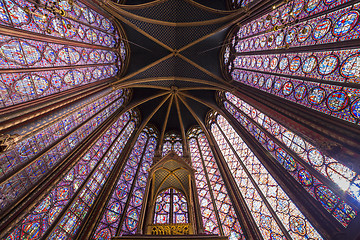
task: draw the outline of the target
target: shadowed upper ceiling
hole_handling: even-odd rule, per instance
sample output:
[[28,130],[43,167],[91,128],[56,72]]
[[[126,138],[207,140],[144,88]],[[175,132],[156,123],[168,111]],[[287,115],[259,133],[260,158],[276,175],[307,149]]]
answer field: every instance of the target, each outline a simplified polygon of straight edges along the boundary
[[113,84],[117,87],[133,88],[133,94],[134,102],[138,102],[138,106],[143,119],[147,119],[159,129],[166,132],[172,130],[184,133],[193,125],[198,125],[200,121],[204,121],[207,112],[216,105],[215,96],[215,90],[231,89],[230,85],[222,78],[219,61],[220,50],[228,30],[242,14],[242,10],[234,11],[226,11],[226,1],[208,1],[176,0],[159,0],[150,2],[137,0],[127,4],[121,4],[114,2],[107,2],[106,10],[122,22],[130,44],[131,57],[127,74]]

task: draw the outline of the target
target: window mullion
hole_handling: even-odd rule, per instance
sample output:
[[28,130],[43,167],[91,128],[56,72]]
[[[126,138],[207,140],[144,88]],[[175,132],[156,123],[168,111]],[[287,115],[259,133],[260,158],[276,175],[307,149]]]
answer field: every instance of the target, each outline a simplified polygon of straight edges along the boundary
[[215,213],[218,224],[218,225],[220,232],[221,235],[224,236],[224,233],[221,222],[217,207],[214,196],[213,191],[211,187],[211,186],[208,174],[204,161],[203,157],[202,150],[198,141],[198,135],[196,138],[196,142],[199,152],[201,158],[201,162],[203,167],[206,179],[208,185],[209,191],[211,198],[211,199]]
[[262,200],[272,215],[274,219],[287,239],[292,239],[292,238],[284,226],[271,206],[266,199],[266,198],[246,167],[230,142],[217,122],[216,123],[216,124],[221,133],[223,137],[226,141],[234,154],[247,175],[247,176],[252,183],[254,187],[260,196]]

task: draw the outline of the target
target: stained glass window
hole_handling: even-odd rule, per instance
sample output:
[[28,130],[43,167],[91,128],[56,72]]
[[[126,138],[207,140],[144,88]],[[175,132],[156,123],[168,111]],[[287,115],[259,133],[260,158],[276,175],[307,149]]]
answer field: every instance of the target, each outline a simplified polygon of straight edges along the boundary
[[[136,231],[142,206],[143,197],[145,190],[147,180],[148,172],[151,166],[157,143],[157,134],[152,127],[146,127],[140,134],[128,159],[124,167],[113,192],[100,218],[100,221],[91,239],[108,239],[115,236],[134,234]],[[122,214],[124,221],[120,222]]]
[[[35,205],[30,212],[21,219],[16,226],[7,236],[10,239],[26,238],[33,239],[38,239],[42,237],[46,231],[53,223],[57,223],[57,227],[53,231],[50,238],[68,238],[73,236],[87,213],[91,208],[94,201],[111,170],[116,160],[116,156],[120,153],[135,127],[135,122],[131,119],[132,111],[123,114],[118,119],[92,146],[88,151],[83,154],[81,158],[76,161],[63,178],[59,178],[48,194],[45,195],[40,202]],[[70,202],[74,196],[76,197],[74,201]],[[56,221],[61,218],[60,222]],[[62,213],[66,210],[66,214]]]
[[193,128],[188,134],[192,165],[195,171],[195,181],[201,210],[201,214],[203,222],[203,226],[206,233],[211,234],[221,234],[220,229],[222,229],[222,232],[231,239],[244,239],[244,237],[236,214],[219,170],[205,135],[200,128]]
[[52,232],[49,239],[56,239],[61,238],[66,236],[72,238],[76,233],[80,225],[85,218],[88,212],[91,210],[94,203],[100,192],[100,190],[103,186],[107,177],[108,177],[119,155],[123,149],[127,141],[131,135],[135,127],[135,124],[132,120],[125,129],[123,133],[118,137],[117,141],[107,153],[104,158],[88,181],[79,194],[77,198],[75,198],[65,214],[63,216],[57,226]]
[[[124,101],[123,90],[118,90],[111,92],[107,92],[101,96],[76,108],[72,111],[61,116],[59,120],[48,124],[44,129],[38,132],[31,137],[25,139],[15,145],[13,149],[0,155],[0,176],[7,179],[0,184],[0,211],[6,210],[6,207],[21,197],[28,190],[36,184],[40,178],[46,174],[59,163],[76,147],[113,113],[122,105]],[[42,152],[47,148],[46,152]]]
[[[288,100],[306,107],[343,120],[354,123],[359,123],[360,118],[360,91],[356,85],[360,83],[359,78],[359,49],[345,47],[352,41],[360,37],[359,3],[350,4],[349,1],[309,1],[306,5],[304,0],[294,0],[287,3],[275,10],[239,27],[235,28],[228,38],[229,44],[223,50],[223,56],[224,70],[231,79]],[[344,42],[335,46],[336,42]],[[327,47],[327,44],[332,44],[332,47]],[[312,47],[310,49],[298,47]],[[284,53],[284,49],[290,50]]]
[[[316,14],[320,14],[321,16],[320,19],[324,19],[324,15],[321,15],[324,12],[327,10],[331,10],[340,5],[350,2],[350,0],[336,1],[332,1],[331,3],[327,3],[327,1],[312,0],[308,1],[300,0],[292,0],[267,14],[265,14],[257,19],[245,24],[238,30],[236,34],[240,39],[257,34],[258,33],[262,33],[274,27],[283,24],[289,24],[291,27],[286,30],[292,30],[291,26],[301,24],[307,21],[312,20],[311,16]],[[336,24],[333,26],[337,29],[339,25],[339,30],[334,33],[337,34],[337,32],[346,33],[350,30],[352,30],[351,27],[353,21],[351,17],[347,23],[346,22],[344,29],[341,24]],[[340,15],[334,15],[334,11],[330,11],[329,16],[336,16],[334,17],[328,17],[335,22],[344,22],[344,18],[339,18],[345,11],[344,10],[339,12]],[[311,32],[306,31],[302,31],[298,37],[300,38],[304,35],[310,36]],[[353,9],[357,9],[358,5],[354,4],[347,8],[347,10]],[[315,26],[318,24],[314,22]],[[340,30],[343,28],[343,32]]]
[[164,142],[162,150],[162,156],[164,156],[172,150],[172,145],[170,141],[165,141],[167,142]]
[[[359,178],[358,174],[332,158],[324,155],[314,146],[285,127],[263,113],[232,94],[227,92],[225,96],[228,101],[224,102],[225,107],[259,142],[264,148],[268,150],[271,154],[304,188],[307,191],[316,199],[337,219],[346,227],[352,219],[354,219],[357,213],[343,198],[336,194],[336,188],[329,189],[318,177],[311,173],[307,167],[295,158],[293,158],[287,148],[289,148],[301,159],[307,163],[320,174],[332,181],[359,202]],[[276,138],[280,143],[277,143]],[[344,194],[341,191],[340,195]]]
[[180,157],[183,156],[183,150],[182,139],[178,133],[170,132],[168,133],[166,133],[164,137],[164,141],[162,151],[162,156],[165,156],[168,152],[172,150],[176,152]]
[[[126,59],[126,49],[123,39],[123,31],[117,26],[115,27],[111,21],[82,3],[75,1],[41,1],[37,2],[22,0],[0,0],[0,28],[5,28],[6,35],[0,34],[0,108],[21,103],[64,91],[79,86],[108,79],[121,72]],[[119,51],[113,49],[119,45]]]
[[137,171],[139,171],[136,182],[135,183],[133,192],[131,196],[128,208],[126,213],[125,218],[122,229],[120,235],[130,235],[136,233],[137,226],[139,219],[143,201],[143,197],[145,192],[146,182],[147,184],[148,171],[152,165],[153,157],[155,153],[156,143],[157,145],[156,136],[152,136],[149,140],[146,151],[143,157],[143,161],[141,164],[141,168]]
[[183,193],[173,188],[169,188],[159,193],[157,197],[156,196],[154,219],[154,224],[185,223],[189,223],[188,208],[187,199]]
[[236,9],[247,6],[250,3],[254,2],[254,0],[228,0],[229,5],[231,9]]
[[170,218],[171,198],[171,189],[170,188],[158,194],[157,198],[156,196],[156,201],[154,219],[154,223],[157,224],[169,224],[170,222],[171,216]]
[[[292,201],[251,150],[223,116],[215,114],[210,124],[211,131],[225,159],[225,161],[255,221],[258,226],[261,233],[265,239],[290,237],[294,239],[310,238],[315,239],[323,239],[320,235]],[[286,229],[285,233],[280,229]]]

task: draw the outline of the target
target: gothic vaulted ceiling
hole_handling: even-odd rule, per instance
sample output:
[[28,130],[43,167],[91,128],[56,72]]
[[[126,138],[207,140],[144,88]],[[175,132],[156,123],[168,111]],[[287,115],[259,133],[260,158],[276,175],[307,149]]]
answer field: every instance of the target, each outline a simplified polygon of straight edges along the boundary
[[196,2],[191,0],[159,0],[150,2],[137,0],[127,4],[122,4],[111,2],[104,8],[122,22],[129,41],[131,57],[127,73],[114,83],[114,87],[124,87],[133,88],[133,101],[140,110],[143,119],[147,119],[159,129],[165,132],[172,130],[185,133],[186,130],[204,120],[206,114],[215,104],[215,90],[231,90],[231,85],[224,81],[222,77],[219,62],[219,54],[224,40],[229,29],[243,14],[242,10],[234,11],[226,11],[226,1],[200,1]]

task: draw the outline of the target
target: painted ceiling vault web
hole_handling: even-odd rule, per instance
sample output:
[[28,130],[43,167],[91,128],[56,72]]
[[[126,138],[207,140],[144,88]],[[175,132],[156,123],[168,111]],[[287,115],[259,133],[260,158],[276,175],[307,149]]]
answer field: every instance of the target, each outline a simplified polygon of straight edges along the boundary
[[0,0],[0,239],[128,239],[156,233],[150,229],[159,226],[186,226],[188,233],[204,237],[213,235],[230,239],[359,240],[360,182],[360,104],[359,71],[360,4],[358,0],[213,0],[91,0]]

